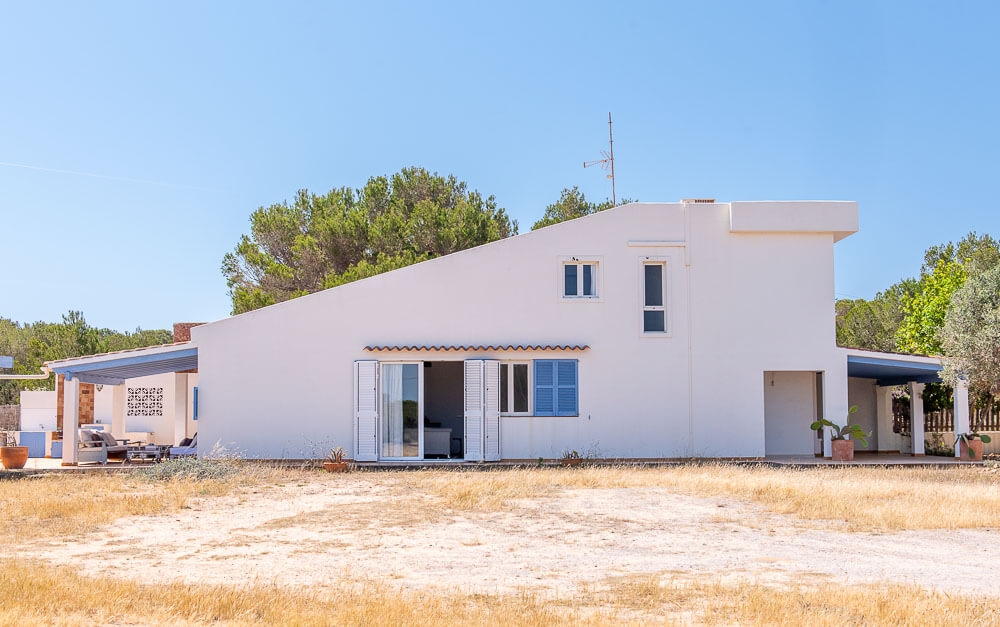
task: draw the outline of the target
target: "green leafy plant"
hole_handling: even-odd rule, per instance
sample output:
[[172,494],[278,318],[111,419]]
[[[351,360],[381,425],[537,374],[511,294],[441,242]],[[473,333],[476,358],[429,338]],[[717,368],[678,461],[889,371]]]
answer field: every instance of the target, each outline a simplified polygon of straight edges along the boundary
[[815,431],[819,431],[825,428],[831,428],[831,440],[857,440],[864,446],[868,446],[867,438],[872,436],[872,432],[865,432],[860,424],[850,424],[850,416],[854,414],[858,411],[858,406],[850,406],[845,426],[841,426],[829,420],[822,418],[810,424],[810,428]]
[[563,460],[567,460],[582,459],[581,455],[578,451],[574,450],[567,450],[563,452],[562,457]]
[[343,448],[339,446],[331,449],[326,458],[327,461],[337,463],[341,463],[344,461],[345,451]]
[[974,424],[969,432],[956,435],[955,443],[962,442],[966,445],[968,452],[970,458],[975,458],[976,456],[970,445],[970,441],[978,439],[984,443],[990,443],[993,439],[988,435],[979,432],[980,424]]

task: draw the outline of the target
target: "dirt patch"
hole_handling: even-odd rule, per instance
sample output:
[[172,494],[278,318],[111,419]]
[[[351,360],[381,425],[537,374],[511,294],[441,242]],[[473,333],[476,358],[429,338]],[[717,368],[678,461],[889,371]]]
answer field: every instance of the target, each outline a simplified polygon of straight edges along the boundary
[[806,521],[729,498],[704,498],[677,494],[660,487],[566,489],[543,497],[519,500],[496,513],[447,509],[431,491],[421,491],[417,482],[395,480],[390,473],[353,473],[344,475],[314,475],[298,484],[253,490],[235,496],[198,499],[175,515],[121,518],[104,531],[67,544],[37,543],[23,548],[25,554],[76,567],[90,575],[113,575],[150,583],[169,582],[243,584],[248,582],[320,586],[352,578],[380,579],[408,589],[459,589],[472,592],[514,592],[525,589],[540,594],[566,595],[641,573],[727,582],[742,579],[775,584],[832,581],[844,583],[895,582],[942,590],[1000,596],[1000,568],[995,559],[995,530],[909,531],[883,534],[848,532],[838,523]]

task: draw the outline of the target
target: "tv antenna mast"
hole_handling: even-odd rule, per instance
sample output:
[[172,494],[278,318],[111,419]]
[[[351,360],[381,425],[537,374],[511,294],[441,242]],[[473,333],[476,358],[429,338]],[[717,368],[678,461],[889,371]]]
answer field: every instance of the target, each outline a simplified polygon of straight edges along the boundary
[[609,151],[601,151],[602,159],[584,162],[582,167],[586,168],[597,165],[601,166],[602,170],[611,172],[606,176],[611,180],[612,186],[612,206],[616,206],[615,178],[614,167],[613,138],[611,111],[608,115],[609,133]]

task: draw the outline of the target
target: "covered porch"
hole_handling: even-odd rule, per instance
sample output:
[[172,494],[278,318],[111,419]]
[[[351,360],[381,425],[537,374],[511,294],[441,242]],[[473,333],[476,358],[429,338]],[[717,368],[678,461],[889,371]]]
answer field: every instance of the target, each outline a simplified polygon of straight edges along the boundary
[[[879,458],[889,455],[905,455],[919,458],[925,455],[925,416],[922,396],[926,383],[942,383],[940,375],[942,366],[939,358],[849,349],[845,349],[847,364],[849,405],[860,408],[851,419],[873,434],[868,452],[881,453]],[[966,382],[960,380],[954,387],[954,430],[959,433],[968,432],[970,427],[968,387]],[[910,426],[908,435],[893,420],[893,389],[904,385],[909,393]],[[960,457],[957,443],[954,448],[955,458]],[[825,446],[825,456],[830,457],[829,448]]]
[[[47,362],[46,368],[64,377],[62,398],[63,432],[61,466],[75,466],[79,464],[80,384],[93,384],[97,386],[113,386],[111,433],[118,439],[132,426],[126,422],[157,421],[158,438],[166,444],[173,444],[190,435],[189,419],[197,420],[197,385],[198,348],[189,341],[172,344]],[[130,387],[127,382],[137,380],[144,382],[142,387]]]

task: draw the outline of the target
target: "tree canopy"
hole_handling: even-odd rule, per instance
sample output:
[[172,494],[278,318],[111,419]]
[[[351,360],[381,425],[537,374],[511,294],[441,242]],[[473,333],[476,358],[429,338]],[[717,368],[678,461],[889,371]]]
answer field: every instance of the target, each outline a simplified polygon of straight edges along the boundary
[[518,228],[492,196],[485,198],[452,175],[445,176],[412,166],[390,176],[372,177],[362,189],[340,188],[319,196],[300,189],[291,205],[285,202],[257,209],[251,216],[251,233],[242,237],[235,250],[224,257],[222,267],[231,295],[234,315],[421,261],[515,235]]
[[[6,318],[0,318],[0,355],[14,356],[14,374],[39,374],[43,362],[85,355],[170,343],[173,337],[171,330],[141,330],[123,333],[104,328],[96,328],[89,325],[81,312],[71,311],[62,317],[62,323],[37,322],[32,324],[22,324]],[[44,380],[0,380],[0,404],[18,404],[20,390],[53,390],[54,378]]]
[[981,394],[1000,394],[1000,264],[971,277],[954,295],[946,315],[941,335],[945,367],[944,377],[948,380],[954,380],[960,376],[966,377],[971,389]]
[[990,235],[981,235],[971,232],[956,244],[952,242],[929,247],[926,251],[919,278],[906,278],[871,299],[843,299],[837,301],[837,340],[839,345],[882,351],[897,351],[941,355],[943,350],[940,335],[953,295],[967,280],[995,266],[1000,260],[1000,245]]
[[[532,230],[536,230],[550,225],[603,211],[614,206],[610,198],[598,203],[587,201],[584,194],[576,187],[568,188],[563,188],[558,201],[547,206],[543,217],[532,225]],[[627,204],[634,201],[628,199],[622,199],[618,204]]]

